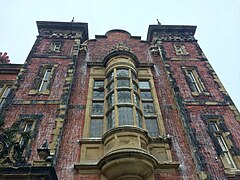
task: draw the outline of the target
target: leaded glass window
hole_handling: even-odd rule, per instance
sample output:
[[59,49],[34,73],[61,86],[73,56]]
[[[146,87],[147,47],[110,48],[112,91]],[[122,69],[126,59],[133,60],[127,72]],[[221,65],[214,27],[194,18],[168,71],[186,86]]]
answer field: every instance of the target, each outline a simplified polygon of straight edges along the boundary
[[118,114],[119,126],[126,125],[134,125],[133,118],[133,112],[131,107],[119,107],[118,110]]
[[153,103],[145,102],[141,103],[143,104],[143,109],[144,115],[155,115],[154,107]]
[[92,107],[92,115],[103,115],[104,109],[104,104],[101,102],[93,102]]
[[128,69],[117,69],[117,77],[128,77],[129,76],[129,72]]
[[95,119],[91,119],[90,126],[90,135],[88,136],[93,137],[101,137],[102,135],[103,123],[103,119],[101,118],[93,118]]
[[107,117],[108,121],[107,125],[108,123],[108,129],[110,129],[114,127],[115,127],[115,112],[116,111],[112,110],[108,113]]
[[139,81],[139,85],[140,89],[150,89],[150,86],[149,81]]
[[130,91],[123,90],[119,90],[118,93],[118,103],[131,103],[131,96]]
[[117,82],[117,87],[130,87],[130,83],[128,79],[118,79]]
[[141,91],[141,95],[142,99],[152,99],[152,96],[151,91]]
[[149,118],[145,118],[146,129],[148,130],[149,135],[155,137],[159,135],[159,131],[157,122],[155,118],[151,119]]

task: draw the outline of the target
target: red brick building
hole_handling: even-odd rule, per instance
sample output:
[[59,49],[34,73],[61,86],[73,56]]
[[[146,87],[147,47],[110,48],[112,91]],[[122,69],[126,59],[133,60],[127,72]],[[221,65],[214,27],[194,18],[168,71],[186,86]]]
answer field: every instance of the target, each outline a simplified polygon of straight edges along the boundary
[[[196,26],[166,25],[150,25],[146,41],[137,36],[132,36],[129,32],[117,29],[108,31],[105,35],[96,35],[94,39],[88,39],[88,27],[86,23],[66,22],[53,22],[37,21],[39,34],[28,57],[23,65],[12,65],[3,60],[0,66],[0,94],[2,105],[1,109],[0,150],[0,179],[95,179],[110,180],[141,179],[145,180],[164,179],[238,179],[240,174],[240,118],[239,113],[198,44],[194,36]],[[5,89],[11,85],[11,91],[4,96]],[[12,83],[6,85],[10,78]]]

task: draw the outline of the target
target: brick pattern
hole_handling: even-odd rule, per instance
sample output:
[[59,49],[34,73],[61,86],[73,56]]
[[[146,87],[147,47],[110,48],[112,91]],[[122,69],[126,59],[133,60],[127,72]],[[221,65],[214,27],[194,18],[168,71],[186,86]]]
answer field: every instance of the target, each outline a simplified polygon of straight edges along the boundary
[[[175,96],[177,101],[183,118],[182,121],[185,127],[188,139],[191,143],[191,149],[195,151],[195,155],[192,153],[197,160],[198,167],[198,171],[205,172],[208,178],[219,179],[226,179],[226,176],[222,162],[218,156],[214,146],[213,141],[209,135],[207,128],[202,116],[210,114],[215,115],[222,115],[227,128],[231,133],[233,137],[233,144],[239,148],[239,133],[238,129],[240,128],[236,118],[238,113],[228,105],[233,103],[223,87],[216,74],[206,59],[203,61],[197,52],[199,52],[198,46],[193,47],[192,42],[185,42],[185,46],[189,53],[189,58],[199,58],[199,60],[186,60],[188,59],[174,61],[170,60],[165,61],[165,66],[168,72]],[[184,74],[181,68],[184,66],[193,66],[197,68],[199,75],[210,95],[205,95],[193,96],[187,82]],[[171,43],[167,42],[163,42],[163,48],[166,59],[170,59],[177,56],[174,53],[174,47],[171,47]]]

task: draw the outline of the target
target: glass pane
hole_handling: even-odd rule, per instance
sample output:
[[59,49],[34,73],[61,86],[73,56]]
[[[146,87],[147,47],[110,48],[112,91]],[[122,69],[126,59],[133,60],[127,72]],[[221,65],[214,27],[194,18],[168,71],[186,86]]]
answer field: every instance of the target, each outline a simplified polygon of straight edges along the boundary
[[29,122],[25,125],[24,133],[25,132],[30,132],[32,128],[33,123]]
[[91,119],[90,126],[90,137],[101,137],[102,135],[103,124],[103,120],[101,119]]
[[4,86],[0,86],[0,95],[2,93],[3,87]]
[[45,80],[45,81],[50,79],[51,71],[51,69],[46,69],[45,74],[43,80]]
[[11,88],[9,87],[7,87],[4,92],[2,96],[4,98],[6,98],[9,93],[11,90]]
[[104,99],[104,92],[98,91],[99,90],[94,90],[93,93],[93,99]]
[[148,81],[139,81],[139,85],[140,89],[150,89],[150,85]]
[[224,152],[228,151],[228,150],[225,144],[224,140],[222,136],[217,136],[217,139],[221,148],[222,148],[223,153]]
[[137,86],[136,82],[133,81],[133,87],[136,92],[138,90],[138,86]]
[[134,101],[135,105],[139,107],[141,105],[139,104],[140,100],[138,96],[138,94],[137,96],[134,92]]
[[145,103],[144,101],[143,105],[144,115],[154,115],[155,114],[154,110],[154,106],[153,103]]
[[129,80],[125,79],[118,79],[117,82],[117,87],[130,87],[130,83]]
[[39,91],[45,91],[46,90],[48,85],[48,81],[44,81],[44,83],[43,81]]
[[141,95],[142,99],[152,99],[151,91],[141,91]]
[[156,119],[150,119],[146,118],[145,120],[146,128],[150,136],[151,136],[155,137],[159,135],[159,132],[157,123]]
[[217,124],[215,122],[211,122],[210,124],[209,122],[210,129],[214,132],[220,131],[219,130]]
[[128,77],[129,76],[129,72],[128,69],[118,69],[117,72],[117,77]]
[[137,78],[134,72],[132,70],[131,73],[131,78],[134,80],[138,79]]
[[130,91],[118,91],[118,103],[131,103],[131,98]]
[[107,86],[108,92],[112,90],[114,87],[114,82],[113,81]]
[[108,102],[108,107],[109,107],[113,106],[115,102],[114,99],[114,94],[113,92],[110,96],[109,95],[107,100]]
[[136,112],[136,118],[137,126],[141,128],[142,128],[142,119],[140,114],[137,110]]
[[94,83],[94,88],[103,88],[104,86],[104,81],[102,80],[95,80]]
[[108,75],[107,78],[109,82],[112,78],[113,80],[114,74],[112,70]]
[[108,117],[108,129],[110,129],[114,127],[115,125],[115,111],[113,110],[108,114],[107,119]]
[[118,110],[118,114],[119,126],[126,125],[134,125],[133,116],[133,112],[131,107],[119,107]]
[[103,103],[94,102],[92,105],[92,115],[103,115],[104,110],[104,106]]

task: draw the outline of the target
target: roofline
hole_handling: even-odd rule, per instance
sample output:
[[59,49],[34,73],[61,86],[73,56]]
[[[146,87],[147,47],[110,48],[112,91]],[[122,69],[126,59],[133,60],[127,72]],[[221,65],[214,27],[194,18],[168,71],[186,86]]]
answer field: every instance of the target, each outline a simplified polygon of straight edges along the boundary
[[52,30],[56,29],[65,30],[78,31],[83,32],[83,41],[89,39],[88,30],[88,23],[76,22],[65,22],[49,21],[36,21],[38,29],[39,34],[40,34],[42,29],[52,29]]
[[156,32],[164,34],[165,32],[172,33],[176,32],[180,33],[187,32],[193,35],[194,35],[196,30],[197,26],[185,25],[149,25],[147,36],[147,41],[151,42],[151,41],[153,37],[153,33]]

